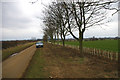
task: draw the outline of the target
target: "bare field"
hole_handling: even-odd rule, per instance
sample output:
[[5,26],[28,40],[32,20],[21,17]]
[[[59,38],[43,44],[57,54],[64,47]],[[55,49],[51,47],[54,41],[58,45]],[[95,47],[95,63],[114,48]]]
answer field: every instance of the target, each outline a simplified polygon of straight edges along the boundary
[[24,76],[26,78],[50,78],[48,77],[55,78],[116,78],[118,77],[117,73],[117,63],[109,62],[99,59],[95,57],[85,55],[85,57],[83,58],[80,57],[80,52],[74,49],[64,47],[56,45],[49,44],[45,44],[43,48],[38,48],[26,72]]

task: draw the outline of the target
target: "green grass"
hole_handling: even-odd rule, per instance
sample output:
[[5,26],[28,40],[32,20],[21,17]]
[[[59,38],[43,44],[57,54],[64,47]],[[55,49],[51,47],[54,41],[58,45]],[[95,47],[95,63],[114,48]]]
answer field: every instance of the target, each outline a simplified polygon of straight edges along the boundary
[[[83,41],[83,47],[94,48],[108,51],[117,52],[118,52],[118,40],[99,40],[95,41]],[[64,43],[68,45],[79,46],[79,42],[77,41],[67,41]],[[63,43],[61,42],[60,42],[61,44]]]
[[39,49],[37,49],[32,59],[32,61],[31,61],[29,66],[24,76],[24,78],[47,78],[48,77],[48,73],[45,72],[44,67],[46,64],[45,60],[43,56],[44,53],[42,51],[40,47]]
[[34,44],[36,43],[32,42],[30,43],[23,44],[13,47],[12,47],[5,49],[2,50],[2,61],[9,57],[11,55],[15,53],[17,53],[33,45]]

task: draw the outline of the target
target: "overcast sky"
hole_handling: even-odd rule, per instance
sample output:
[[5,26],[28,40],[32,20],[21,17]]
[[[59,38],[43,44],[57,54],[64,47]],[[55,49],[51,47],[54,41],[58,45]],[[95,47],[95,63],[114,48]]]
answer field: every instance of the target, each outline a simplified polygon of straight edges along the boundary
[[[36,17],[41,17],[42,15],[42,10],[44,9],[42,4],[47,4],[45,5],[49,4],[50,0],[39,0],[37,3],[33,4],[30,3],[31,0],[21,0],[17,2],[2,2],[2,40],[14,40],[18,39],[16,40],[27,39],[31,39],[31,37],[42,38],[43,34],[42,28],[43,30],[43,24],[41,20]],[[92,36],[99,37],[114,37],[118,36],[118,17],[116,13],[114,16],[108,15],[106,16],[111,17],[112,21],[111,22],[106,25],[108,26],[103,25],[102,27],[100,26],[94,27],[87,29],[84,35],[85,39],[87,37],[94,37]],[[70,35],[68,38],[72,38]]]

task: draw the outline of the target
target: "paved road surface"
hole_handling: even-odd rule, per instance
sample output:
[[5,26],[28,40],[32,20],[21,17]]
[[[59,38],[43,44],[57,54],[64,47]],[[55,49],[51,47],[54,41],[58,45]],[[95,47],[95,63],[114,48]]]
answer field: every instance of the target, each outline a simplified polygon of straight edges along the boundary
[[21,78],[27,67],[29,63],[32,58],[33,54],[34,55],[36,49],[34,44],[33,46],[30,47],[22,51],[18,54],[11,57],[10,57],[2,63],[2,71],[3,69],[2,76],[4,78]]

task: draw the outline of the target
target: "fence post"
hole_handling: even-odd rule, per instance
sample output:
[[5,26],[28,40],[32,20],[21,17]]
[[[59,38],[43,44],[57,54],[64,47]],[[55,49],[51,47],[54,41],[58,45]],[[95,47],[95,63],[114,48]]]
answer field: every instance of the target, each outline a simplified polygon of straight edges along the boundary
[[92,49],[90,49],[90,53],[92,56]]
[[111,53],[111,60],[115,60],[115,53]]
[[95,53],[95,48],[93,48],[93,56]]
[[107,53],[108,55],[108,59],[112,60],[111,59],[111,55],[108,51]]
[[106,52],[107,52],[106,50],[104,54],[105,56],[105,60],[107,57]]
[[97,51],[97,58],[99,55],[99,48]]
[[89,54],[90,53],[88,48],[87,47],[87,52],[85,53]]
[[90,53],[92,56],[92,49],[88,48],[90,49]]
[[118,53],[112,53],[113,55],[113,60],[116,61],[117,61],[117,58],[116,60],[117,56],[116,54]]
[[94,55],[94,49],[92,49],[92,55]]
[[96,48],[96,54],[95,54],[97,57],[98,50]]
[[96,56],[98,56],[98,50],[96,48]]
[[118,54],[120,53],[116,52],[116,61],[118,61]]
[[108,59],[111,60],[112,60],[112,56],[110,52],[108,50],[107,55],[108,53]]
[[96,48],[95,50],[95,54],[94,55],[98,54],[97,53]]
[[94,47],[94,55],[96,55],[96,49]]
[[110,52],[109,53],[109,56],[110,60],[113,60],[113,57],[115,55]]
[[100,57],[100,53],[101,53],[99,48],[98,53],[98,57]]
[[87,48],[87,52],[88,50],[87,54],[90,54],[89,48]]
[[99,53],[100,53],[98,48],[98,55],[97,55],[99,58]]
[[91,49],[91,55],[93,55],[93,49]]
[[103,51],[103,57],[105,60],[105,51]]
[[102,50],[99,49],[99,56],[101,57]]

